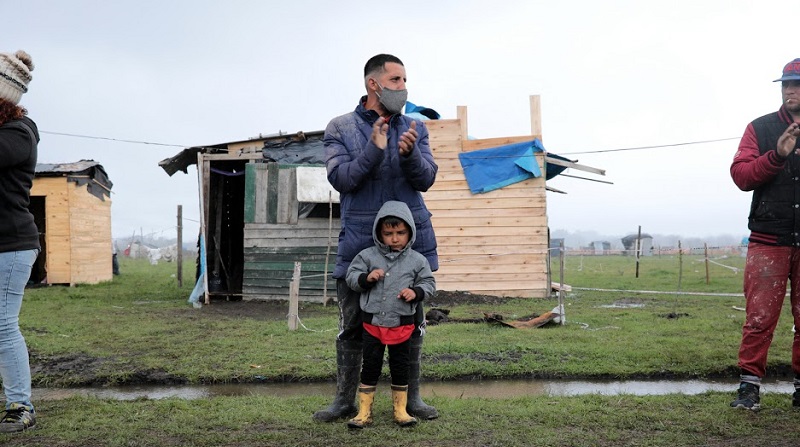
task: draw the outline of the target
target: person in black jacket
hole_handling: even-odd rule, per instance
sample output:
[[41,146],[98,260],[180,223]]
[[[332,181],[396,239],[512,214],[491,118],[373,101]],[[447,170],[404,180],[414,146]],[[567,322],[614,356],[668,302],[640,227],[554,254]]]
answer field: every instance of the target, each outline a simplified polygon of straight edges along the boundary
[[[787,291],[787,283],[791,281],[790,293],[791,309],[795,325],[800,328],[800,199],[800,148],[800,59],[796,59],[785,65],[782,76],[774,82],[781,82],[782,105],[779,110],[756,119],[748,125],[742,138],[730,169],[735,184],[743,191],[753,191],[748,224],[750,231],[743,286],[746,302],[746,314],[738,356],[740,383],[736,399],[730,403],[731,407],[755,411],[760,409],[760,384],[766,373],[767,357]],[[794,407],[800,407],[800,331],[794,334],[792,350],[792,365],[795,389],[792,401]]]
[[0,418],[0,433],[20,432],[36,426],[35,410],[31,400],[31,376],[26,342],[19,329],[19,316],[25,287],[40,249],[38,229],[28,208],[37,159],[38,131],[34,122],[26,116],[28,112],[18,104],[30,81],[33,64],[30,56],[22,50],[12,54],[0,53],[0,370],[6,402],[5,409]]

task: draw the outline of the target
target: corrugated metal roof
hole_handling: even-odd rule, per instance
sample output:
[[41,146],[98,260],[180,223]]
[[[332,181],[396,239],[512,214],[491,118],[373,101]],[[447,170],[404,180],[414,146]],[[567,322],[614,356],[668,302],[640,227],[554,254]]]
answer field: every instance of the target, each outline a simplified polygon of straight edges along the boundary
[[281,163],[306,164],[311,163],[324,163],[324,152],[322,138],[324,134],[323,130],[308,132],[299,132],[292,134],[281,133],[273,135],[212,145],[187,148],[174,156],[160,161],[159,166],[170,176],[179,171],[188,172],[188,167],[197,163],[197,153],[227,153],[230,146],[244,142],[263,141],[262,151],[265,159],[269,159]]
[[93,160],[81,160],[77,162],[67,163],[37,163],[35,170],[35,177],[64,177],[80,186],[86,185],[89,192],[104,201],[104,196],[109,196],[113,185],[101,164]]
[[93,160],[81,160],[77,162],[67,163],[58,163],[54,164],[48,163],[37,163],[35,170],[35,174],[61,174],[82,173],[95,166],[99,166],[99,163]]

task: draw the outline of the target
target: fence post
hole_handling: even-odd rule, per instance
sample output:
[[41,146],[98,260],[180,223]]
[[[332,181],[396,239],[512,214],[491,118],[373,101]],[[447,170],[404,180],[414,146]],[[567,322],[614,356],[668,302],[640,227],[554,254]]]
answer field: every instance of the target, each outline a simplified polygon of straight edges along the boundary
[[328,238],[326,248],[325,263],[323,281],[323,306],[327,306],[329,299],[327,295],[328,283],[328,270],[332,236],[332,217],[333,213],[332,202],[332,192],[329,191],[329,211],[328,234]]
[[182,271],[183,267],[182,244],[182,205],[177,205],[177,278],[179,289],[183,284]]
[[564,248],[564,240],[562,239],[559,244],[560,272],[560,283],[558,296],[560,319],[560,323],[562,326],[566,324],[566,321],[564,305],[564,255],[565,257]]
[[678,244],[678,248],[679,266],[678,287],[678,292],[682,291],[681,290],[682,274],[682,267],[683,259],[682,257],[683,253],[681,245],[681,241],[679,239]]
[[292,280],[290,284],[289,299],[289,303],[288,324],[289,330],[296,330],[298,327],[299,297],[301,262],[294,262],[294,270]]
[[635,255],[636,259],[635,270],[635,277],[639,279],[639,270],[640,254],[642,250],[641,241],[641,225],[638,228],[638,233],[635,246]]

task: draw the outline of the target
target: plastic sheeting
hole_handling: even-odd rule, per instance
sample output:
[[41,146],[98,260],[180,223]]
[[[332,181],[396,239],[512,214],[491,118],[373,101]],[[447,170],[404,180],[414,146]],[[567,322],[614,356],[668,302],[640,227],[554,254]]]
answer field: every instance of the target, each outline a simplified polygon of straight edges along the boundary
[[534,153],[545,151],[539,139],[534,139],[533,141],[506,145],[493,148],[460,153],[459,158],[470,190],[473,194],[484,193],[532,178],[542,176],[541,171],[536,160]]

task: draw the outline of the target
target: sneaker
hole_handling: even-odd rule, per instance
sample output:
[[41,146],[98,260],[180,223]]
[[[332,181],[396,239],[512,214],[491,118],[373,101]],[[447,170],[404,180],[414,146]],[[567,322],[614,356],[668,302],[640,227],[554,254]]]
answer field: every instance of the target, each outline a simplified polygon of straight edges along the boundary
[[800,390],[795,390],[792,396],[792,406],[795,407],[800,407]]
[[738,398],[729,405],[734,408],[741,408],[753,411],[757,411],[760,410],[759,386],[746,382],[742,382],[738,389]]
[[11,404],[11,408],[7,409],[0,420],[0,433],[8,433],[21,432],[26,430],[35,428],[36,422],[35,412],[25,406],[18,404]]

